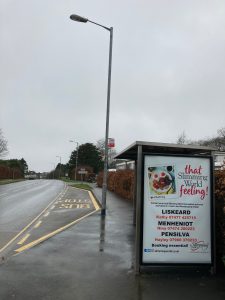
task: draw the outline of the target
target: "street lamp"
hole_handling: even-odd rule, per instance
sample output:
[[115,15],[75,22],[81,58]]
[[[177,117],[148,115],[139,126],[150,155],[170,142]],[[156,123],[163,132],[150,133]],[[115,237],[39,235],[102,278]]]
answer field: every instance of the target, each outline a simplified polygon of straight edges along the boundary
[[79,143],[75,141],[71,140],[68,142],[73,142],[77,144],[76,158],[75,174],[75,182],[76,180],[77,169],[78,157]]
[[59,180],[61,176],[61,156],[55,156],[58,157],[60,160],[59,173]]
[[108,144],[109,128],[109,124],[110,104],[110,100],[111,80],[111,74],[112,58],[112,54],[113,34],[113,27],[107,27],[83,17],[74,14],[70,16],[70,19],[74,21],[86,23],[89,22],[99,26],[109,31],[110,33],[109,55],[108,76],[107,97],[106,120],[105,139],[105,147],[104,156],[105,154],[104,165],[103,182],[102,191],[102,209],[101,214],[105,216],[106,207],[106,203],[107,183],[108,161]]

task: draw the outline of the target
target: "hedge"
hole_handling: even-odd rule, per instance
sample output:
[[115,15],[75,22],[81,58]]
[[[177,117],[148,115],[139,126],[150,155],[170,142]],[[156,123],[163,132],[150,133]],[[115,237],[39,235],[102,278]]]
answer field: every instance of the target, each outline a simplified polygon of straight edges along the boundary
[[216,171],[215,174],[215,196],[216,224],[216,246],[218,261],[219,262],[223,259],[225,265],[225,170],[221,171]]
[[20,170],[16,168],[11,168],[5,165],[0,165],[0,179],[18,179],[23,178],[23,176]]
[[[115,172],[110,172],[108,173],[107,184],[109,190],[128,200],[132,200],[134,196],[134,178],[135,178],[133,170],[119,170]],[[103,177],[103,172],[100,172],[97,178],[97,183],[98,187],[102,187]]]

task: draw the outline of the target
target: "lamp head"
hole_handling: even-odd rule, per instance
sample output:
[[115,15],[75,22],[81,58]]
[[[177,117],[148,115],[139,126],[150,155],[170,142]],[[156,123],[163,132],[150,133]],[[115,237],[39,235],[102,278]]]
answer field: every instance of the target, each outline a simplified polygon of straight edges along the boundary
[[70,19],[74,21],[81,22],[85,23],[88,22],[88,19],[75,14],[72,14],[70,17]]

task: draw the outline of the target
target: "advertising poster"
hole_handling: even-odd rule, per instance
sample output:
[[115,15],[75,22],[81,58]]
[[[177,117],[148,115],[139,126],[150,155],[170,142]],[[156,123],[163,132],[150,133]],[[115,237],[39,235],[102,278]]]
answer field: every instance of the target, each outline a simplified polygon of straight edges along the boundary
[[146,155],[144,159],[144,192],[143,215],[143,234],[142,257],[142,263],[190,263],[211,264],[211,201],[210,190],[211,186],[210,177],[210,159],[201,157],[184,157],[162,156]]

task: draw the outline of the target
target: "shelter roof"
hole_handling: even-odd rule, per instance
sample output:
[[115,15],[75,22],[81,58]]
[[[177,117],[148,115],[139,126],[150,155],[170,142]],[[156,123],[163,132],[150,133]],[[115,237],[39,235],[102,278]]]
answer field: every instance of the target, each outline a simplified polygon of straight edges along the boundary
[[192,145],[161,143],[150,142],[140,141],[136,141],[125,149],[115,156],[116,159],[124,159],[137,160],[137,158],[138,146],[142,146],[142,152],[144,153],[161,154],[179,154],[188,155],[186,154],[193,155],[211,155],[213,151],[217,150],[216,149],[211,147]]

